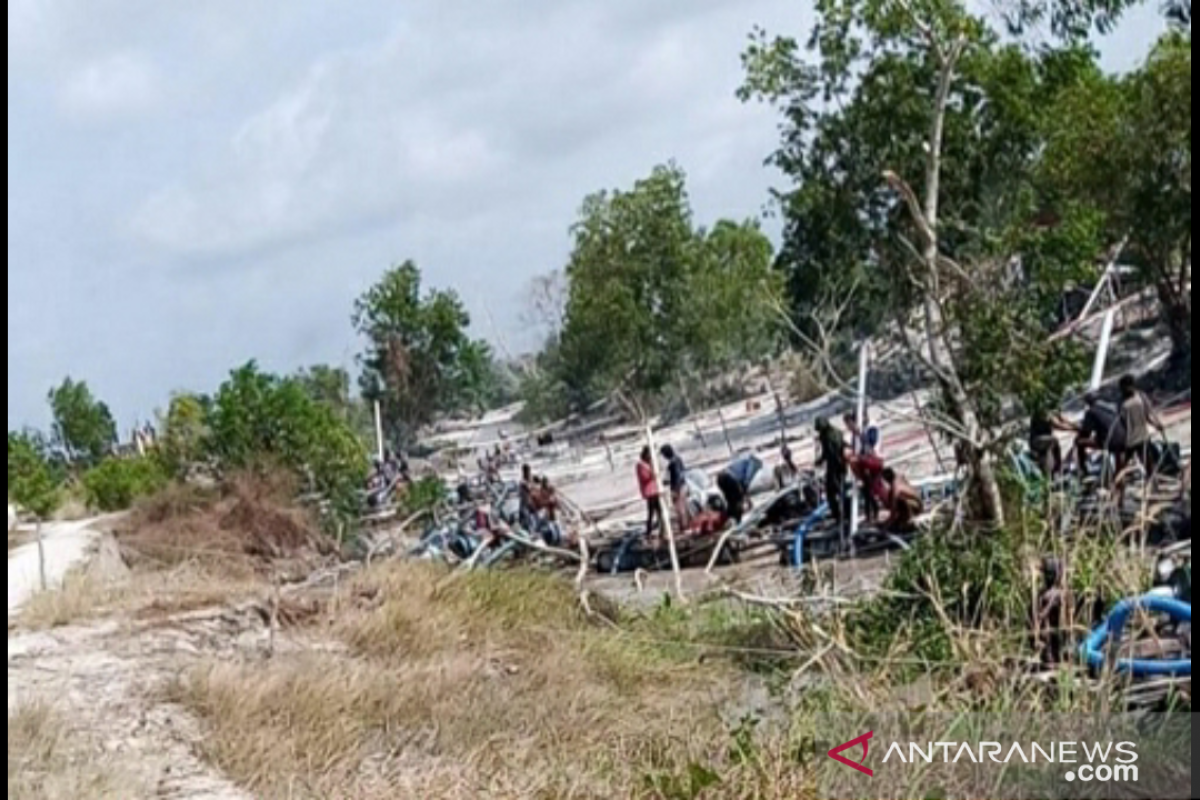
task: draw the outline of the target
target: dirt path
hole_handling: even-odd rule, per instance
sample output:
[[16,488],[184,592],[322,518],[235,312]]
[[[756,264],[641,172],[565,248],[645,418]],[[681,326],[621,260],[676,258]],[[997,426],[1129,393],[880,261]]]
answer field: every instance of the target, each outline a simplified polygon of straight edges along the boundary
[[[249,800],[249,796],[205,765],[196,753],[202,734],[195,720],[182,709],[156,698],[187,666],[204,657],[264,654],[270,637],[260,619],[249,611],[214,610],[148,623],[108,621],[93,626],[60,628],[51,632],[10,635],[8,647],[8,704],[10,719],[22,708],[47,707],[69,727],[62,739],[71,743],[70,768],[47,777],[38,797],[98,796],[128,798],[169,798],[173,800]],[[102,776],[103,794],[95,793],[98,777]]]
[[[27,534],[24,543],[10,550],[8,560],[8,612],[10,616],[17,611],[37,592],[42,589],[43,571],[47,589],[61,586],[62,580],[71,569],[84,561],[100,535],[95,526],[97,518],[75,522],[46,524],[43,528],[41,554],[35,533]],[[44,568],[41,563],[44,556]]]

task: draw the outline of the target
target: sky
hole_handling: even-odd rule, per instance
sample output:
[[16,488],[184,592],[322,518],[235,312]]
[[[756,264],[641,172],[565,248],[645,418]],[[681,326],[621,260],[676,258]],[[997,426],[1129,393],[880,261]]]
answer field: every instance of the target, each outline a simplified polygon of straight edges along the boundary
[[[123,430],[161,408],[174,390],[214,390],[230,369],[252,358],[279,373],[316,363],[352,365],[360,345],[349,324],[353,301],[390,266],[411,258],[422,268],[426,285],[457,289],[473,317],[473,334],[489,339],[503,356],[529,349],[534,342],[521,324],[522,291],[532,277],[564,266],[570,251],[569,229],[586,194],[626,186],[672,158],[685,169],[698,222],[762,216],[780,176],[762,164],[777,142],[777,120],[771,108],[737,101],[741,50],[753,25],[803,38],[812,24],[812,3],[797,0],[207,0],[8,0],[8,425],[47,426],[46,392],[66,375],[85,380],[111,406]],[[1127,69],[1139,62],[1163,26],[1152,4],[1135,12],[1101,47],[1108,68]]]

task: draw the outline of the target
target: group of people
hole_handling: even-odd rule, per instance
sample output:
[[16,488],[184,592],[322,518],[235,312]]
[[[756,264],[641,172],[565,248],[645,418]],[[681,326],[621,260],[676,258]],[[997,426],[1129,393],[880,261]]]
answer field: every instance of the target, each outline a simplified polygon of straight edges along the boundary
[[[651,447],[645,446],[634,469],[640,494],[646,505],[646,536],[649,537],[662,524],[662,505],[661,491],[653,462]],[[686,466],[681,456],[668,443],[659,450],[667,469],[666,486],[670,493],[670,504],[681,527],[686,527],[692,517],[687,498]]]
[[523,464],[521,471],[521,478],[518,488],[519,507],[518,516],[521,526],[532,533],[542,528],[544,523],[557,524],[558,508],[559,503],[556,491],[546,476],[535,476],[529,464]]
[[860,483],[867,523],[878,526],[881,522],[881,511],[886,510],[888,514],[881,527],[892,532],[908,532],[924,509],[923,499],[919,491],[902,475],[884,464],[881,431],[865,416],[861,426],[854,414],[846,414],[843,419],[850,440],[824,416],[815,421],[818,447],[816,466],[825,468],[824,490],[832,518],[843,525],[849,518],[850,491],[857,491]]
[[481,458],[476,461],[481,473],[489,483],[497,483],[501,481],[501,469],[513,464],[513,458],[510,445],[506,441],[503,445],[497,444],[494,450],[486,450]]
[[1165,439],[1166,429],[1149,397],[1139,389],[1133,375],[1126,375],[1119,381],[1120,401],[1115,405],[1104,400],[1098,392],[1090,391],[1084,396],[1085,412],[1080,423],[1076,424],[1058,415],[1041,412],[1033,414],[1030,429],[1030,449],[1038,467],[1044,474],[1056,477],[1062,475],[1066,466],[1061,444],[1056,436],[1058,431],[1075,433],[1074,445],[1080,476],[1088,476],[1091,454],[1100,453],[1113,463],[1114,471],[1110,474],[1119,476],[1134,463],[1140,463],[1148,474],[1153,474],[1159,469],[1161,458],[1153,436],[1156,431]]
[[368,504],[372,507],[378,507],[385,504],[390,498],[391,493],[401,484],[411,484],[411,477],[408,461],[402,454],[397,455],[388,450],[382,459],[375,458],[372,469],[367,481]]
[[[924,509],[922,494],[901,475],[883,463],[881,432],[867,420],[861,427],[853,415],[846,415],[844,420],[849,439],[825,417],[819,418],[816,423],[818,449],[816,466],[825,470],[824,489],[832,517],[841,524],[848,519],[847,503],[850,490],[860,483],[864,494],[866,517],[871,524],[880,524],[883,509],[889,513],[882,526],[894,532],[908,532]],[[752,509],[751,487],[764,465],[757,455],[750,453],[740,457],[716,474],[716,485],[724,500],[725,516],[739,525],[748,511]],[[670,493],[670,505],[681,528],[686,530],[694,520],[687,498],[686,469],[683,460],[671,445],[663,445],[660,454],[666,466],[666,487]],[[650,536],[662,523],[663,502],[650,447],[645,447],[636,466],[636,476],[640,494],[646,505],[646,535]],[[782,489],[794,482],[801,473],[786,442],[781,448],[781,464],[775,468],[776,488]]]

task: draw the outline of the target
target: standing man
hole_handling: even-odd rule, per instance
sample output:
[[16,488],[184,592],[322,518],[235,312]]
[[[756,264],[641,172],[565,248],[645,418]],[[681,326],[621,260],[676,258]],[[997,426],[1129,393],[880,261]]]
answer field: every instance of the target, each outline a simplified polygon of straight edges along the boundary
[[661,448],[660,453],[667,464],[668,480],[668,486],[671,493],[672,503],[679,519],[681,531],[686,529],[690,520],[690,516],[687,500],[687,489],[685,477],[686,467],[683,460],[670,444],[664,444]]
[[1153,427],[1165,435],[1165,429],[1158,417],[1149,398],[1137,388],[1136,379],[1131,375],[1126,375],[1120,379],[1120,390],[1122,399],[1119,411],[1119,418],[1126,436],[1126,446],[1124,456],[1117,469],[1121,473],[1135,459],[1140,460],[1146,472],[1147,478],[1152,478],[1157,466],[1153,464],[1150,451],[1151,445],[1151,428]]
[[652,452],[648,446],[643,448],[640,458],[636,466],[636,476],[641,496],[646,504],[647,516],[645,536],[649,538],[653,533],[654,529],[661,524],[661,514],[660,491],[655,477],[652,462]]
[[521,470],[521,479],[518,489],[519,502],[518,519],[520,526],[527,531],[534,530],[536,519],[536,505],[534,495],[536,488],[530,464],[523,464]]
[[816,466],[826,468],[825,481],[826,498],[834,519],[839,522],[844,522],[847,515],[845,506],[846,496],[845,488],[848,462],[844,436],[824,416],[815,421],[815,428],[818,435],[819,455]]
[[[1124,427],[1120,420],[1117,408],[1101,400],[1098,392],[1090,391],[1084,397],[1086,409],[1075,443],[1078,457],[1078,465],[1081,477],[1087,478],[1090,451],[1099,451],[1113,457],[1118,463],[1123,459],[1126,449],[1126,439]],[[1102,479],[1106,481],[1108,472],[1107,466],[1102,472]]]
[[1044,408],[1038,408],[1031,414],[1029,448],[1037,467],[1045,478],[1051,481],[1062,474],[1064,459],[1061,445],[1056,436],[1056,430],[1065,426]]

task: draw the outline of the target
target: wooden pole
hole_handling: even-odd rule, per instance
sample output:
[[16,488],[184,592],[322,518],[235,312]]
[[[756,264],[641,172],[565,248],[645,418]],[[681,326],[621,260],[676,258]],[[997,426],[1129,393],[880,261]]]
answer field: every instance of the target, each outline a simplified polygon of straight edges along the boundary
[[[865,436],[864,426],[866,414],[866,396],[869,362],[869,346],[865,341],[860,348],[859,371],[857,392],[856,421],[860,433]],[[850,517],[850,547],[853,548],[854,539],[858,531],[858,519],[860,507],[860,492],[853,476],[851,476],[852,496],[852,507]]]
[[684,401],[688,416],[693,420],[695,431],[700,440],[702,447],[707,448],[707,442],[698,419],[695,414],[685,382],[683,378],[682,374],[677,374],[677,379],[682,396]]
[[36,534],[39,564],[40,587],[43,592],[47,591],[48,585],[46,572],[45,555],[45,549],[43,537],[42,521],[39,517],[36,527]]
[[660,489],[658,497],[661,525],[668,541],[669,552],[675,581],[676,593],[681,603],[687,602],[682,583],[682,576],[675,539],[670,516],[662,498],[660,473],[657,448],[651,426],[647,423],[644,428],[647,444],[650,450],[651,459],[650,463],[655,483]]
[[374,413],[375,429],[377,448],[377,455],[380,462],[384,460],[385,455],[384,450],[384,444],[382,422],[381,407],[380,403],[377,399],[374,403]]
[[1103,383],[1104,374],[1116,318],[1116,307],[1109,309],[1105,317],[1100,340],[1095,357],[1090,385],[1091,390],[1095,391],[1099,389]]
[[736,453],[731,440],[722,409],[718,405],[717,412],[721,426],[725,441],[731,457]]

